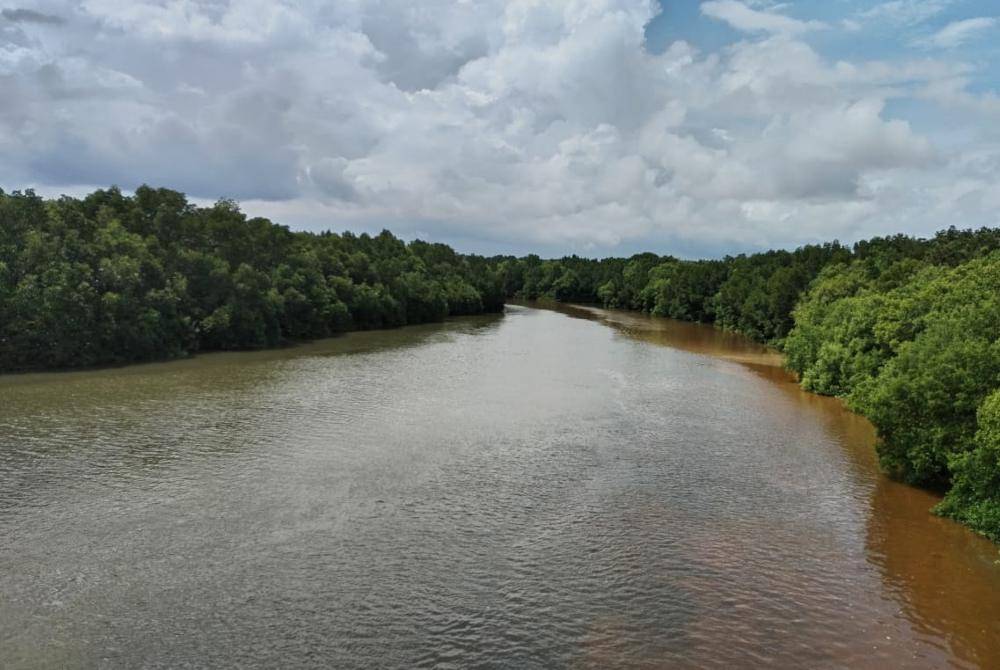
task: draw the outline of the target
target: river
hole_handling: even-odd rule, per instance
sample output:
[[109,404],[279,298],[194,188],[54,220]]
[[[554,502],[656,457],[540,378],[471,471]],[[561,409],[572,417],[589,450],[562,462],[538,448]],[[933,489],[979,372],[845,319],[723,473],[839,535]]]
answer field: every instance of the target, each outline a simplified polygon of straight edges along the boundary
[[598,309],[509,306],[506,314],[389,331],[360,333],[281,350],[205,355],[181,361],[102,370],[0,377],[0,666],[7,668],[229,667],[468,668],[1000,667],[1000,555],[996,546],[928,513],[933,495],[888,481],[876,469],[873,428],[835,400],[802,393],[767,349],[709,327]]

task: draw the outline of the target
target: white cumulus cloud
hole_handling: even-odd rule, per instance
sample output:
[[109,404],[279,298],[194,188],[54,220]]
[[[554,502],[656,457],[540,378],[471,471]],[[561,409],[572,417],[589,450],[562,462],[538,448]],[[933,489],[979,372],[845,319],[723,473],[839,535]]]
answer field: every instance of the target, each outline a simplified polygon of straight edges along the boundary
[[[443,0],[407,4],[388,0],[284,0],[22,0],[23,5],[0,24],[0,187],[35,186],[49,193],[115,183],[129,189],[144,182],[181,189],[196,198],[236,197],[249,212],[308,229],[389,229],[458,243],[463,249],[607,254],[642,248],[698,254],[909,230],[926,233],[944,225],[996,223],[998,188],[990,170],[1000,162],[997,139],[942,143],[889,111],[898,100],[921,100],[977,115],[995,115],[995,99],[968,91],[969,66],[925,58],[893,62],[828,60],[808,44],[808,36],[824,25],[791,18],[771,3],[704,2],[701,11],[744,32],[742,40],[717,52],[703,53],[681,40],[654,54],[646,45],[645,27],[660,9],[652,0]],[[961,212],[961,221],[945,220],[946,212]]]

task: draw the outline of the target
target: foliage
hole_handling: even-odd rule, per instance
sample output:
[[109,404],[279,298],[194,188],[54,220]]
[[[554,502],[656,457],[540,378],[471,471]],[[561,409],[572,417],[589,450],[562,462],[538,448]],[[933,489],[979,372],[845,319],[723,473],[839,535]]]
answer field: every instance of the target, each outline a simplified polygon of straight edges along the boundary
[[996,390],[985,399],[978,409],[977,418],[978,431],[975,436],[972,450],[958,455],[952,460],[953,486],[937,509],[939,513],[965,523],[995,541],[1000,542],[1000,390]]
[[130,198],[115,189],[99,190],[81,199],[44,200],[31,192],[0,193],[0,371],[83,366],[176,357],[201,350],[273,347],[292,340],[324,337],[351,329],[377,328],[440,320],[449,315],[502,310],[504,300],[503,276],[484,258],[459,255],[445,245],[415,241],[408,245],[385,231],[377,236],[296,232],[261,218],[247,218],[232,201],[221,200],[212,207],[193,207],[181,193],[143,186]]
[[880,432],[879,457],[888,471],[911,483],[946,486],[950,478],[949,458],[969,448],[975,427],[975,410],[985,395],[1000,384],[1000,351],[996,342],[1000,329],[1000,252],[950,267],[903,259],[886,264],[872,264],[863,259],[850,265],[831,266],[822,273],[794,312],[796,325],[784,344],[789,366],[798,372],[806,389],[846,397],[851,407],[868,417]]

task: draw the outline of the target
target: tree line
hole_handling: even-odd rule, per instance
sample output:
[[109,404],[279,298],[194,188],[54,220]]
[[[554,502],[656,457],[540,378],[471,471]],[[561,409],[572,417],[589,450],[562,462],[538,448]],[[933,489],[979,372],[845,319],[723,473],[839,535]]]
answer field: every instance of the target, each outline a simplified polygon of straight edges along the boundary
[[901,480],[947,493],[936,512],[960,521],[1000,542],[1000,229],[958,230],[952,227],[927,240],[904,236],[881,237],[848,246],[836,243],[693,262],[644,252],[629,258],[587,259],[574,256],[545,261],[536,256],[492,258],[508,297],[594,303],[716,325],[778,347],[806,390],[844,398],[850,408],[868,418],[879,432],[878,453],[883,469]]
[[142,186],[130,197],[115,188],[97,191],[81,199],[64,197],[47,201],[30,191],[0,194],[0,372],[114,364],[184,356],[199,351],[273,347],[289,341],[324,337],[349,330],[391,327],[442,320],[447,316],[501,311],[505,298],[498,274],[484,258],[459,255],[448,246],[417,241],[407,244],[385,231],[378,235],[294,232],[263,218],[248,218],[233,201],[222,200],[210,207],[195,207],[179,192]]

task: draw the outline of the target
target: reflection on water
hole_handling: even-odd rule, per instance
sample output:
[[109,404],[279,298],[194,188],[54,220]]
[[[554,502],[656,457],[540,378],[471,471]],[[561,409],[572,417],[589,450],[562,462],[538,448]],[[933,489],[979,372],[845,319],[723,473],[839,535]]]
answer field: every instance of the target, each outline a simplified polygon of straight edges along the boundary
[[0,378],[0,665],[6,667],[175,667],[179,666],[492,667],[991,667],[1000,657],[1000,574],[995,547],[927,513],[932,496],[884,480],[873,463],[871,426],[833,400],[803,393],[784,373],[774,352],[711,328],[603,310],[548,311],[512,306],[505,316],[455,320],[447,324],[349,336],[285,350],[204,356],[185,361],[109,370]]

